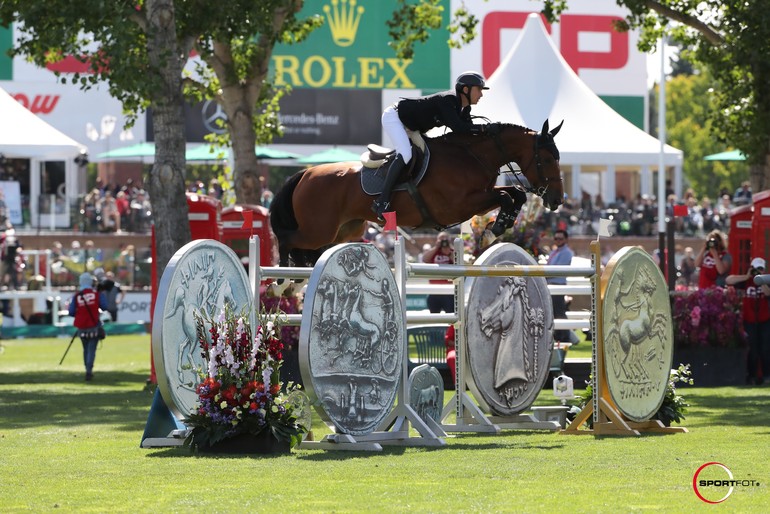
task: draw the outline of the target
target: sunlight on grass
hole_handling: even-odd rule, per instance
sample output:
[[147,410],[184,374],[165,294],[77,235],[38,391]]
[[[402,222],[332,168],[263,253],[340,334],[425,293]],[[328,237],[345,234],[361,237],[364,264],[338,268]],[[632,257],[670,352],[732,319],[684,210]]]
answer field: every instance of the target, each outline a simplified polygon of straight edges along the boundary
[[[76,341],[62,366],[57,365],[69,339],[3,340],[0,361],[0,467],[4,470],[0,492],[1,512],[81,511],[104,512],[465,512],[555,512],[567,509],[580,512],[693,511],[707,507],[694,495],[691,484],[694,471],[708,461],[725,463],[737,477],[762,481],[761,487],[737,489],[725,504],[730,511],[761,512],[770,504],[770,466],[764,455],[770,433],[770,387],[690,388],[682,390],[692,404],[684,424],[691,432],[687,434],[620,437],[566,436],[551,432],[507,430],[495,435],[469,434],[449,435],[445,448],[387,447],[380,453],[307,450],[295,450],[289,457],[198,456],[183,448],[143,449],[139,447],[153,394],[144,387],[150,370],[148,336],[109,336],[97,353],[94,382],[83,381],[82,355]],[[317,440],[330,430],[314,415],[314,435]],[[558,404],[550,390],[542,392],[537,404]]]

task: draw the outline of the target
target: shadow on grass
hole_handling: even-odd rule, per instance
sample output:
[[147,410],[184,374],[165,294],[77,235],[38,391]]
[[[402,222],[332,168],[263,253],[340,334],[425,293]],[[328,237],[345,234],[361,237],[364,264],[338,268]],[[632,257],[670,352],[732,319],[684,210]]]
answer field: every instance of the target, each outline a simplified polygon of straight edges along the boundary
[[765,427],[770,426],[770,412],[767,408],[770,391],[767,387],[761,388],[736,387],[734,388],[719,388],[681,391],[690,405],[682,426],[702,426],[725,425],[749,427]]
[[0,429],[14,429],[47,426],[67,427],[83,425],[114,424],[118,430],[140,431],[144,428],[152,401],[152,393],[144,389],[145,372],[110,371],[95,372],[94,381],[85,382],[83,373],[71,371],[42,371],[37,372],[5,373],[0,376],[0,408],[3,412],[0,422]]

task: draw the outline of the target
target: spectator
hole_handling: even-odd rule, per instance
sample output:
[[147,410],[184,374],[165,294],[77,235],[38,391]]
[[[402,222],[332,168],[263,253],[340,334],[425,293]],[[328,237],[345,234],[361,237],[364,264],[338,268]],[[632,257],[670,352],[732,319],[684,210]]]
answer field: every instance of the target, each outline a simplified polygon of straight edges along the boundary
[[125,292],[121,289],[120,284],[115,282],[113,272],[110,271],[105,273],[102,268],[97,268],[94,273],[98,282],[97,290],[106,297],[106,308],[104,308],[110,315],[113,322],[117,322],[119,305],[123,300],[125,296]]
[[100,230],[104,232],[121,232],[121,222],[120,215],[117,204],[115,199],[110,191],[106,191],[100,203],[101,219],[101,223]]
[[86,381],[91,381],[93,377],[93,368],[98,341],[98,329],[101,324],[99,320],[99,309],[105,309],[107,305],[105,296],[94,289],[93,278],[89,272],[83,272],[79,278],[79,291],[71,298],[69,306],[69,314],[74,317],[74,325],[78,330],[78,334],[82,342]]
[[[568,245],[568,236],[566,230],[556,230],[553,237],[555,248],[550,252],[547,263],[549,265],[557,265],[570,266],[573,256],[573,252]],[[552,295],[553,313],[554,319],[566,319],[566,315],[567,309],[565,295]],[[560,342],[572,342],[572,338],[569,330],[554,331],[554,340]],[[566,285],[566,277],[547,277],[547,283],[555,285]]]
[[[770,288],[766,285],[756,286],[753,279],[757,275],[765,272],[766,264],[764,259],[756,257],[751,262],[749,270],[746,274],[734,274],[726,277],[726,285],[732,285],[743,291],[743,306],[742,310],[744,327],[748,341],[747,372],[746,381],[747,385],[761,385],[764,381],[764,377],[770,375]],[[761,363],[761,376],[758,370]]]
[[733,204],[737,206],[750,204],[752,200],[752,193],[749,181],[744,181],[741,186],[735,192],[733,196]]
[[272,191],[268,188],[267,182],[264,176],[260,176],[259,180],[261,188],[261,205],[266,208],[269,208],[272,202],[274,195]]
[[453,383],[456,383],[456,356],[455,333],[455,326],[450,324],[445,334],[446,357],[446,361],[449,368]]
[[[435,244],[423,254],[423,262],[427,263],[444,264],[449,264],[453,263],[454,255],[448,233],[443,231],[438,234]],[[431,313],[439,313],[443,311],[447,313],[454,313],[454,299],[453,295],[429,295],[427,298],[428,307]],[[429,280],[433,284],[442,284],[451,283],[451,281],[445,280]]]
[[150,228],[152,217],[152,208],[144,190],[139,189],[135,197],[131,202],[131,215],[130,215],[132,230],[136,232],[147,232]]
[[127,227],[129,223],[130,213],[130,203],[126,192],[121,190],[116,195],[116,199],[115,201],[119,215],[120,219],[120,227]]
[[716,286],[721,287],[725,287],[725,279],[732,265],[732,258],[726,250],[726,243],[725,238],[719,230],[713,230],[708,234],[707,238],[697,256],[695,260],[695,265],[700,268],[698,288],[703,289]]
[[693,248],[688,246],[684,250],[684,254],[680,263],[681,282],[684,286],[689,287],[694,285],[695,281],[695,274],[696,268],[694,252]]

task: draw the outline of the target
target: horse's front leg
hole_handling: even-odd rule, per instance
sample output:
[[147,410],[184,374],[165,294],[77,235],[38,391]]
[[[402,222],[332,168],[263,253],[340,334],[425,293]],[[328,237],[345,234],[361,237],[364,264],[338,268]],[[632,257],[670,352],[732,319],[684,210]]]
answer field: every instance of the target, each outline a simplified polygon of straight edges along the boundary
[[498,202],[500,206],[500,211],[495,222],[491,228],[492,233],[496,236],[500,236],[506,229],[512,227],[519,213],[527,198],[524,192],[514,188],[496,189],[498,196]]

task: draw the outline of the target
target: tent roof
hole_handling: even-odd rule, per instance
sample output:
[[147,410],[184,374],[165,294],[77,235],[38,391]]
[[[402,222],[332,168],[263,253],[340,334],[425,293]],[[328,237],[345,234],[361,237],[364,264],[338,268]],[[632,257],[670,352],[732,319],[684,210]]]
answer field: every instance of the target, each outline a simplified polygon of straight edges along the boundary
[[26,158],[75,157],[81,150],[85,151],[85,147],[61,132],[31,112],[13,98],[4,90],[0,87],[0,110],[2,123],[0,123],[0,153],[7,157]]
[[[494,121],[514,123],[539,130],[547,118],[553,128],[564,119],[564,124],[555,141],[560,151],[562,165],[655,165],[659,164],[660,142],[627,120],[610,107],[589,88],[568,65],[551,40],[539,15],[532,13],[529,17],[517,41],[487,83],[490,88],[471,112],[475,115],[483,115]],[[682,152],[666,144],[665,149],[665,165],[681,164]]]

